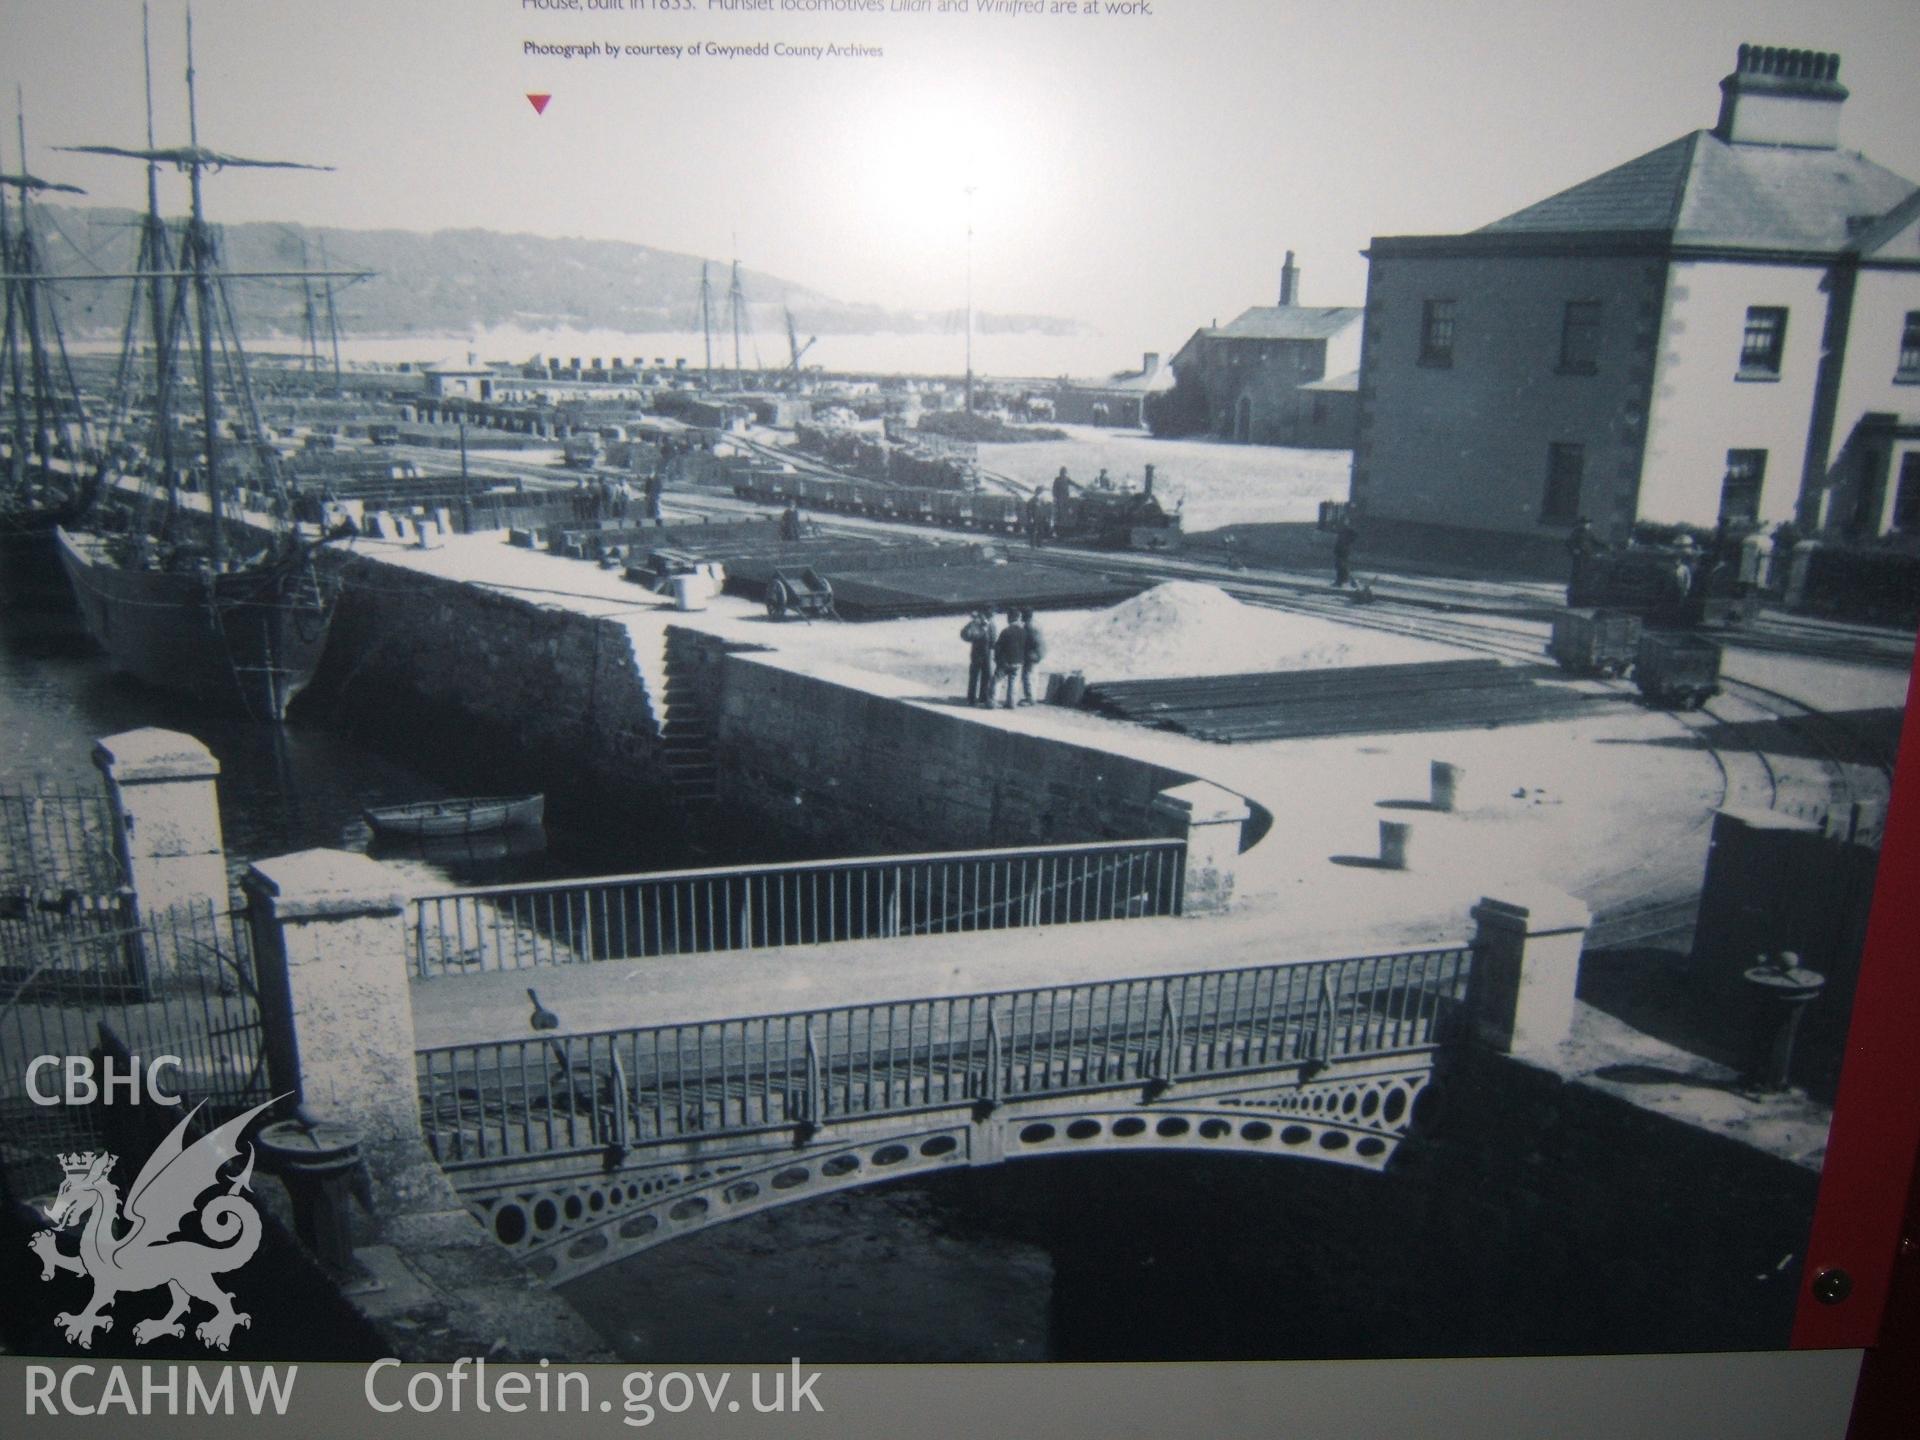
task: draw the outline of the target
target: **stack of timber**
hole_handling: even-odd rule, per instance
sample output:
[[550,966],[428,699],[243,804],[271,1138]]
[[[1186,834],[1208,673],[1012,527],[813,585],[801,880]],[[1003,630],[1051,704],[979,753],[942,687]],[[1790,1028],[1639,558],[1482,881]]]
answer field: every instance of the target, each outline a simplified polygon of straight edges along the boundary
[[1535,721],[1588,711],[1604,700],[1567,685],[1541,682],[1532,668],[1508,666],[1493,658],[1129,681],[1094,681],[1086,687],[1083,706],[1115,717],[1223,743],[1309,737],[1472,728]]

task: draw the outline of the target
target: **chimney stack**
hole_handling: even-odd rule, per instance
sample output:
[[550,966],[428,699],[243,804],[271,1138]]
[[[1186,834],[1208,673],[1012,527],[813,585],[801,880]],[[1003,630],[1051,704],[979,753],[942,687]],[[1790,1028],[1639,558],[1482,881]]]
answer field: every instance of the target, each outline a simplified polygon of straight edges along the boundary
[[1295,264],[1294,252],[1287,250],[1281,274],[1281,285],[1279,305],[1283,307],[1298,305],[1298,270]]
[[1838,149],[1840,110],[1849,93],[1838,81],[1839,55],[1828,53],[1744,44],[1739,47],[1735,71],[1720,82],[1723,98],[1714,134],[1727,143],[1818,149]]
[[1160,354],[1156,352],[1145,352],[1143,356],[1142,373],[1144,377],[1151,377],[1157,373],[1160,361]]

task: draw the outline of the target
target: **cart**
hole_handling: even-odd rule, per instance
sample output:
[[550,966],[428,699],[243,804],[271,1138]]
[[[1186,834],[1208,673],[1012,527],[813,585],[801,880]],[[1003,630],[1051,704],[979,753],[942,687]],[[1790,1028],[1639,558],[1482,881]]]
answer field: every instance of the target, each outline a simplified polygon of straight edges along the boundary
[[765,603],[769,617],[778,620],[794,616],[809,618],[835,616],[831,584],[810,567],[797,571],[775,568],[767,584]]
[[1561,668],[1579,675],[1620,676],[1634,666],[1643,628],[1641,619],[1632,613],[1611,610],[1575,609],[1555,614],[1547,652]]
[[1702,636],[1686,632],[1646,631],[1640,639],[1635,666],[1635,680],[1646,699],[1653,704],[1691,710],[1719,692],[1721,646]]

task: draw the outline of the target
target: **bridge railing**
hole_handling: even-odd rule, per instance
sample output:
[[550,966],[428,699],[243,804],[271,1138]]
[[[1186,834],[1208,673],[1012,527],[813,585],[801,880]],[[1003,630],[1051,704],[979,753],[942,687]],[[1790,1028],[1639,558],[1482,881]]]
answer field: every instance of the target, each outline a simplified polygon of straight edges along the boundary
[[1178,838],[1105,843],[861,858],[668,872],[444,892],[413,900],[408,940],[413,972],[424,977],[573,963],[1180,914],[1187,844]]
[[1014,1099],[1205,1078],[1430,1050],[1454,1038],[1476,952],[1463,947],[875,1004],[683,1024],[428,1048],[416,1052],[423,1130],[442,1164],[468,1167],[534,1155],[605,1150]]

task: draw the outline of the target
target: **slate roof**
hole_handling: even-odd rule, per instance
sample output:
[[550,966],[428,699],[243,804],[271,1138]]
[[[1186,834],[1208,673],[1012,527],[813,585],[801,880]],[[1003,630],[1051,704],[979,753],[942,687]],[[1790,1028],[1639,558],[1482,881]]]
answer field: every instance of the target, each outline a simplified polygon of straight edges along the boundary
[[1206,328],[1199,332],[1203,336],[1236,339],[1316,340],[1329,338],[1356,322],[1364,313],[1361,307],[1272,306],[1268,307],[1251,307],[1225,326]]
[[1668,234],[1676,244],[1839,252],[1855,238],[1862,222],[1886,214],[1915,194],[1916,184],[1852,151],[1729,143],[1711,131],[1701,129],[1481,228],[1480,234],[1566,233],[1588,231],[1650,231]]

